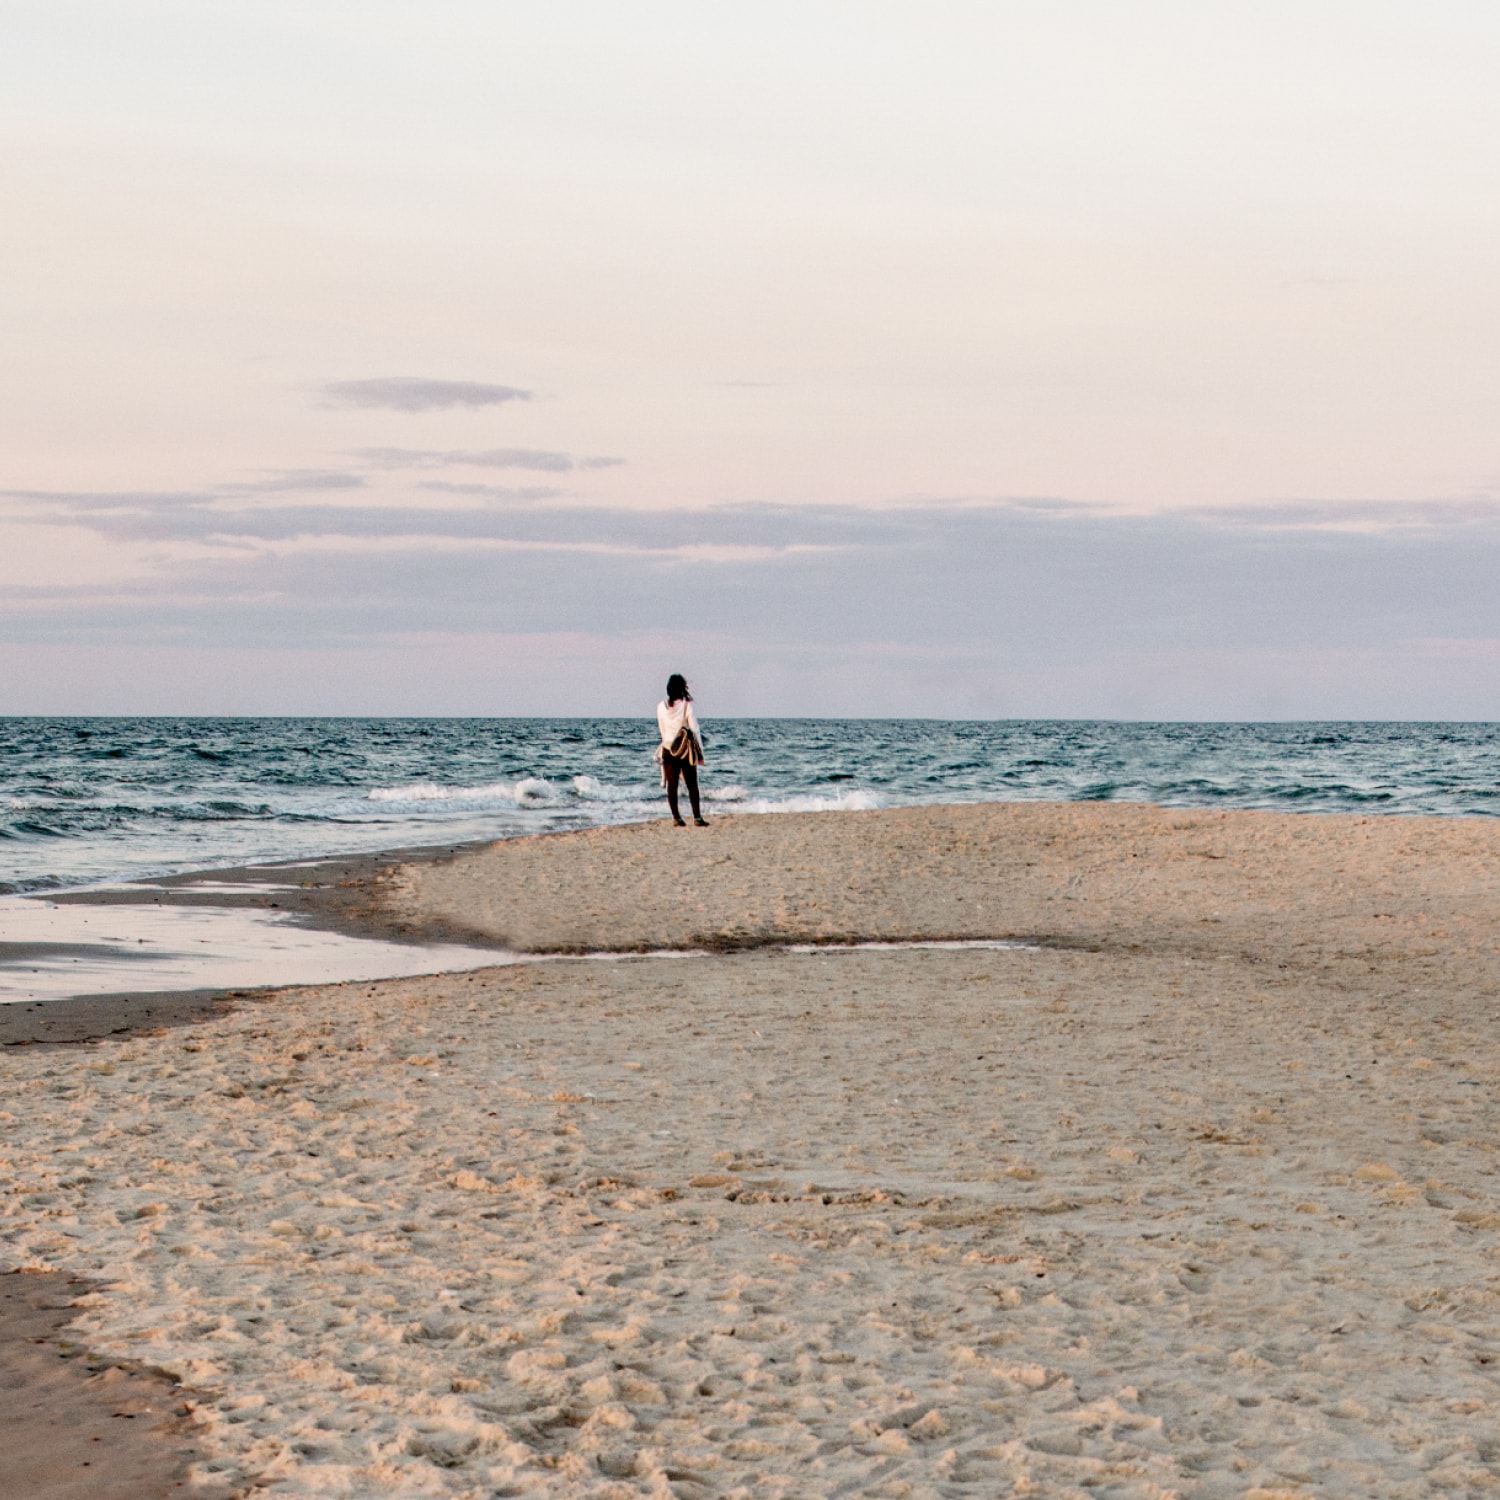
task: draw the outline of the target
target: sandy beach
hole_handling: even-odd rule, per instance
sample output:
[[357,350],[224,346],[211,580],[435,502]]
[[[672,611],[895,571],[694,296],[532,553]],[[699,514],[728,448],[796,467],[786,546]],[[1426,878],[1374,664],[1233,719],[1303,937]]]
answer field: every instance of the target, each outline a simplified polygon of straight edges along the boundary
[[[548,962],[464,974],[303,989],[93,1043],[0,1050],[0,1269],[90,1280],[60,1337],[92,1359],[166,1381],[193,1443],[180,1493],[310,1496],[1183,1496],[1430,1496],[1500,1492],[1500,1136],[1494,1102],[1500,1078],[1500,821],[1279,815],[1037,803],[718,819],[705,831],[651,824],[531,838],[373,871],[346,905],[349,921],[558,955]],[[988,939],[1011,947],[870,949],[849,944]]]

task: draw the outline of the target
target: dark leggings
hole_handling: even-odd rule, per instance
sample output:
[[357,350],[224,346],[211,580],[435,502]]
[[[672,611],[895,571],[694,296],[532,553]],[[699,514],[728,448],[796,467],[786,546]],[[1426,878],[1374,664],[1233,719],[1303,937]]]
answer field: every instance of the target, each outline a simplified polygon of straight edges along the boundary
[[668,804],[674,821],[681,823],[678,795],[678,778],[685,779],[694,820],[701,819],[699,791],[696,767],[689,761],[675,757],[663,751],[661,763],[665,774]]

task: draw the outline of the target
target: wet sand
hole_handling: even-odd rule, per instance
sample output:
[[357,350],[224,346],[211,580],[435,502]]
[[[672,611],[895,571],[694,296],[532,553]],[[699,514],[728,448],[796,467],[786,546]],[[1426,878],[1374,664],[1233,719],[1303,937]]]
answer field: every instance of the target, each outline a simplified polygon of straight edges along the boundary
[[193,1465],[203,1456],[196,1445],[184,1395],[169,1379],[91,1359],[83,1348],[60,1335],[77,1314],[77,1303],[95,1288],[61,1273],[0,1274],[0,1488],[0,1500],[98,1500],[103,1497],[155,1500],[182,1494]]
[[226,1014],[232,1005],[252,997],[248,995],[229,996],[215,992],[88,995],[50,1002],[0,1004],[0,1046],[69,1045],[159,1031],[172,1026],[199,1023]]
[[[711,946],[703,957],[590,960],[295,991],[160,1035],[0,1054],[0,1259],[98,1279],[68,1336],[95,1353],[166,1371],[201,1391],[198,1478],[290,1495],[1083,1496],[1455,1495],[1500,1491],[1500,1130],[1497,1126],[1500,822],[1172,812],[1139,807],[1041,804],[719,820],[708,831],[649,826],[522,840],[380,873],[361,899],[395,926],[561,951]],[[872,938],[1027,938],[1029,949],[787,952],[777,943]]]

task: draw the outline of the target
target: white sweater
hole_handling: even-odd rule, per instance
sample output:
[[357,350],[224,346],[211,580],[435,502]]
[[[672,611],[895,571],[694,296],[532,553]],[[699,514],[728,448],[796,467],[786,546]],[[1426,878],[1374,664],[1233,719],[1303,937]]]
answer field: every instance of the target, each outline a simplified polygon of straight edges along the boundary
[[665,700],[657,705],[657,719],[662,749],[669,749],[678,739],[685,727],[691,730],[694,740],[702,743],[691,700],[683,699],[669,705]]

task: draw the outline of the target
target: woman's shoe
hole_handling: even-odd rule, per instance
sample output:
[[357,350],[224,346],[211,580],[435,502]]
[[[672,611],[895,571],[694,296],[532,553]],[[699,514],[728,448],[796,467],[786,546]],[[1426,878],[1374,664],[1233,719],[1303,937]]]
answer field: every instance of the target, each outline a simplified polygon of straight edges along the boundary
[[707,820],[701,817],[695,817],[694,820],[695,826],[704,827],[708,826]]
[[682,827],[687,826],[685,820],[679,817],[674,819],[675,826]]

